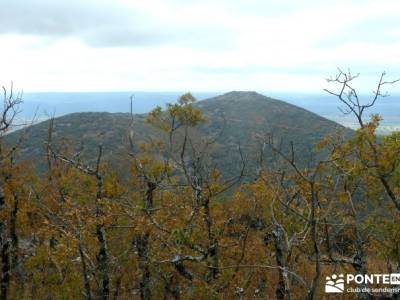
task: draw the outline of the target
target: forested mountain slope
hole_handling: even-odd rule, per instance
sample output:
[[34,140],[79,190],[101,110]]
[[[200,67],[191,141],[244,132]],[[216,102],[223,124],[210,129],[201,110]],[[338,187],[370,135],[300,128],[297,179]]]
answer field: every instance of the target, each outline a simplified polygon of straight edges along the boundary
[[[340,130],[350,133],[349,129],[306,110],[279,100],[269,98],[255,92],[239,92],[235,91],[201,101],[196,104],[203,112],[208,121],[199,127],[199,136],[215,138],[215,143],[211,145],[209,151],[215,165],[225,174],[235,173],[241,166],[237,163],[240,158],[238,147],[241,147],[244,157],[250,162],[247,168],[250,172],[256,167],[262,145],[266,138],[273,135],[275,143],[282,144],[283,149],[287,147],[289,142],[293,142],[299,161],[307,162],[310,158],[310,153],[315,143],[328,134]],[[104,145],[104,159],[123,172],[128,172],[127,166],[124,162],[129,151],[128,131],[132,123],[135,136],[135,143],[161,138],[160,132],[146,123],[146,115],[142,114],[131,115],[127,113],[73,113],[54,119],[53,144],[73,147],[75,152],[82,152],[82,158],[94,162],[98,145]],[[9,135],[8,140],[14,143],[22,134],[21,153],[22,158],[33,161],[41,171],[45,169],[46,142],[48,133],[49,121],[45,121]],[[266,162],[274,159],[268,151],[265,155]]]

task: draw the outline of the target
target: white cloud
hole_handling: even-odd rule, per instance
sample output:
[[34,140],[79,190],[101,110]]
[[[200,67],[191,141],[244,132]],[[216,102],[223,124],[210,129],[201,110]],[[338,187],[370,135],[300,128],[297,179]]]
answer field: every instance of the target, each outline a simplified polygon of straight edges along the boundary
[[[398,56],[400,45],[397,40],[400,30],[400,21],[394,18],[400,14],[400,3],[390,0],[378,1],[301,1],[279,0],[219,1],[169,1],[153,0],[145,1],[111,0],[63,1],[16,0],[6,5],[1,14],[0,42],[3,46],[0,61],[0,83],[6,84],[11,80],[15,81],[17,87],[30,91],[55,90],[208,90],[225,91],[229,90],[320,91],[324,86],[324,78],[335,72],[337,66],[363,72],[370,78],[384,70],[393,75],[400,75],[400,63]],[[361,88],[370,91],[369,80]]]

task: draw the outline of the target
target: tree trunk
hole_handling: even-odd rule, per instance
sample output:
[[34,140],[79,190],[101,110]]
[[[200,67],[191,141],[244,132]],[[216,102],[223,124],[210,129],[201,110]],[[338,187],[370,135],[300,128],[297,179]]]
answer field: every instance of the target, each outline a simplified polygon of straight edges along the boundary
[[89,276],[87,268],[86,260],[81,242],[79,242],[78,248],[82,266],[82,274],[84,285],[84,287],[86,295],[86,299],[88,300],[92,300],[91,288],[90,285]]
[[[364,248],[364,244],[362,239],[360,235],[357,233],[356,243],[355,244],[356,248],[356,252],[354,258],[353,266],[357,274],[361,274],[363,275],[367,274],[365,255]],[[375,299],[374,298],[374,297],[368,293],[362,292],[358,294],[358,299],[363,300]],[[359,286],[360,289],[367,288],[367,284],[362,282]]]
[[274,224],[273,228],[273,232],[272,232],[274,240],[275,254],[277,264],[280,268],[279,273],[279,278],[278,285],[275,292],[276,299],[281,300],[285,299],[286,296],[289,295],[289,287],[287,269],[286,271],[287,265],[286,260],[287,254],[287,250],[285,244],[285,240],[284,233],[282,229],[278,224]]
[[151,300],[151,289],[150,285],[151,281],[150,279],[149,256],[149,233],[145,233],[147,234],[135,235],[133,243],[137,251],[138,256],[139,260],[139,268],[141,272],[140,291],[140,296],[142,300]]
[[17,193],[13,193],[14,199],[14,203],[13,208],[11,212],[10,219],[10,227],[11,249],[11,256],[10,254],[11,264],[13,270],[16,270],[18,266],[19,262],[18,253],[19,241],[17,233],[17,226],[16,221],[17,223],[17,217],[19,209],[19,197]]
[[[4,300],[8,299],[8,292],[10,280],[11,265],[10,256],[10,249],[11,245],[7,233],[7,224],[5,220],[0,220],[0,252],[2,264],[1,274],[0,289],[0,300]],[[0,185],[0,211],[5,208],[5,198],[3,190]]]
[[209,270],[206,278],[209,281],[215,280],[217,278],[219,271],[219,247],[218,242],[213,231],[213,222],[209,205],[210,199],[206,198],[203,203],[204,213],[204,219],[206,226],[208,234],[209,245],[208,246],[208,254],[209,260],[208,264]]
[[96,216],[99,220],[96,226],[96,234],[99,245],[99,250],[97,258],[98,262],[98,270],[101,277],[102,287],[100,295],[100,299],[108,300],[110,297],[110,283],[109,270],[110,260],[108,252],[107,241],[106,234],[103,222],[101,219],[103,215],[103,205],[101,202],[103,195],[103,178],[98,170],[101,156],[102,152],[101,147],[99,151],[99,156],[97,165],[96,176],[97,183],[96,202]]
[[102,282],[101,299],[108,300],[110,291],[109,286],[110,281],[109,276],[109,259],[106,239],[106,235],[103,224],[98,224],[96,227],[96,233],[97,237],[100,247],[98,255],[98,268],[100,272],[102,278]]

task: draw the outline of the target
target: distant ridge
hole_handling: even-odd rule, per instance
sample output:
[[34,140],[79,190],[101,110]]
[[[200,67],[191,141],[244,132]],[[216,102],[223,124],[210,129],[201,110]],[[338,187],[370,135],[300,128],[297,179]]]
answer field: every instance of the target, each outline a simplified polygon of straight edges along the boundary
[[[308,158],[314,144],[324,136],[339,129],[350,134],[351,130],[304,109],[277,99],[270,98],[253,91],[233,91],[222,95],[200,101],[196,104],[204,113],[208,122],[199,128],[200,134],[210,136],[222,131],[221,135],[211,149],[211,156],[216,165],[224,173],[228,174],[237,172],[239,156],[237,149],[239,143],[249,162],[249,169],[255,169],[260,145],[260,137],[272,133],[277,140],[282,140],[284,146],[293,141],[300,159],[304,161]],[[104,144],[104,156],[111,164],[124,172],[128,172],[126,162],[128,149],[127,132],[131,119],[130,113],[73,113],[55,119],[54,135],[55,143],[65,140],[72,141],[78,145],[84,144],[83,158],[92,159],[99,143]],[[44,170],[44,145],[47,135],[48,121],[31,126],[25,134],[25,139],[21,146],[21,154],[23,159],[30,160],[36,164],[39,169]],[[160,132],[145,123],[146,114],[134,115],[134,127],[137,141],[144,141],[150,137],[161,137]],[[23,131],[17,131],[6,137],[10,141],[15,141]],[[273,156],[269,152],[267,159],[273,161]]]

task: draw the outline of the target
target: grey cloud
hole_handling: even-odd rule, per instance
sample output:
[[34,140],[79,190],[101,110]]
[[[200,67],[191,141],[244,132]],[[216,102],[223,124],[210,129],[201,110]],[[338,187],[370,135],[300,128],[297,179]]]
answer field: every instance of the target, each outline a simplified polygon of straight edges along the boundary
[[136,11],[131,7],[117,1],[105,0],[68,0],[11,0],[0,9],[0,34],[7,34],[12,33],[16,34],[35,35],[56,38],[61,38],[71,36],[78,37],[87,44],[94,47],[141,46],[148,46],[169,43],[199,47],[211,45],[225,47],[232,42],[234,34],[225,28],[208,28],[204,26],[189,24],[178,24],[172,20],[157,20],[141,11]]
[[155,24],[154,20],[150,20],[145,16],[115,1],[86,1],[72,0],[68,1],[60,0],[56,1],[22,0],[14,0],[8,2],[0,11],[0,33],[7,34],[9,33],[44,36],[58,38],[69,36],[75,36],[80,38],[90,45],[107,46],[144,45],[164,42],[163,41],[167,39],[165,34],[156,30],[155,26],[149,24]]

